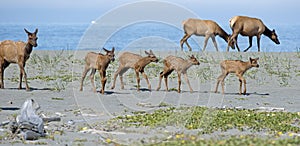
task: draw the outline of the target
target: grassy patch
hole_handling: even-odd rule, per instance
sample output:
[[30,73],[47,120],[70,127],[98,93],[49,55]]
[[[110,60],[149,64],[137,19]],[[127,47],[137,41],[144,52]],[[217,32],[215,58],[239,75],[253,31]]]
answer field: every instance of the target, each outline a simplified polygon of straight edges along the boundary
[[165,146],[179,146],[202,145],[206,145],[211,146],[209,145],[220,146],[234,146],[241,145],[239,146],[246,145],[244,146],[249,145],[272,146],[280,146],[284,145],[295,146],[300,144],[300,139],[299,137],[291,138],[293,137],[283,139],[265,138],[263,138],[255,136],[243,136],[245,135],[237,136],[230,136],[229,138],[221,139],[213,138],[206,140],[208,139],[199,139],[198,140],[196,136],[176,136],[170,140],[160,143],[152,144],[150,145]]
[[215,131],[225,131],[231,129],[237,129],[241,131],[247,130],[256,131],[266,131],[271,134],[275,134],[279,132],[285,133],[289,132],[296,133],[300,133],[300,127],[295,125],[296,121],[300,119],[300,115],[296,113],[280,112],[268,113],[270,112],[259,112],[255,110],[222,109],[210,109],[203,107],[186,107],[176,108],[172,107],[170,108],[157,110],[152,113],[144,113],[127,116],[119,116],[109,121],[127,127],[133,126],[138,127],[144,126],[155,127],[173,126],[184,127],[187,129],[199,129],[199,132],[203,134],[211,133]]
[[64,98],[57,97],[53,97],[50,99],[55,100],[64,100]]

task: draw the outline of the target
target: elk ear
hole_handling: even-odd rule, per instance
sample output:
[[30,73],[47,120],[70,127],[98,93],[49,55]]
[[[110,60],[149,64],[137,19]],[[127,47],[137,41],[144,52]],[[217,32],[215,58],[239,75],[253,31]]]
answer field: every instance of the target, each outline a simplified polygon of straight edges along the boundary
[[252,62],[253,59],[250,57],[249,56],[249,60]]
[[36,28],[34,34],[37,34],[38,32],[38,28]]
[[145,50],[145,54],[150,55],[150,53]]
[[194,55],[189,56],[192,58],[195,58]]
[[273,29],[272,32],[275,33],[275,29]]
[[150,50],[150,54],[154,55],[151,49]]
[[29,35],[32,34],[25,28],[24,27],[24,31]]
[[111,51],[112,52],[116,51],[115,50],[115,47],[113,47]]
[[258,57],[254,60],[259,60],[259,57]]
[[106,52],[110,52],[108,50],[103,47],[103,50]]

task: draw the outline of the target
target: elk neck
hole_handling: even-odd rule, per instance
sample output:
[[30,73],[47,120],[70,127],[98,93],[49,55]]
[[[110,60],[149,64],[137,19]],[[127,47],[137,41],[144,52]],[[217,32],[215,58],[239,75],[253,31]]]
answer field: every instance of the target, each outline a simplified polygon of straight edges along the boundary
[[224,38],[225,42],[228,42],[228,39],[227,38],[229,37],[229,33],[228,35],[221,27],[218,27],[216,31],[217,35],[219,35],[223,40]]
[[183,70],[186,70],[190,68],[193,64],[190,60],[185,61],[183,64],[182,62],[182,66]]
[[28,41],[25,46],[25,53],[27,54],[31,54],[33,48],[33,44],[32,46]]
[[272,35],[272,32],[269,28],[265,26],[265,32],[264,30],[263,34],[269,37],[270,39]]
[[150,63],[152,62],[150,57],[144,57],[140,59],[140,61],[139,59],[137,63],[141,66],[145,66]]
[[247,62],[243,62],[243,66],[245,67],[245,71],[246,71],[252,67],[251,64],[251,62],[249,61]]

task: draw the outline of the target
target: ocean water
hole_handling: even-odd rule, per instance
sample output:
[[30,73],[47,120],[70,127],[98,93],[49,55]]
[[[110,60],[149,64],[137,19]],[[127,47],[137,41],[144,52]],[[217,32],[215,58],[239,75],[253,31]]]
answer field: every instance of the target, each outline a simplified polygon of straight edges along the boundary
[[[70,50],[87,49],[96,50],[103,47],[108,48],[114,47],[118,50],[145,49],[161,50],[180,50],[179,42],[183,35],[184,34],[182,28],[171,25],[158,22],[144,22],[140,23],[136,23],[125,26],[114,26],[102,25],[88,24],[0,24],[0,41],[5,40],[26,41],[27,37],[23,29],[25,28],[30,31],[34,31],[36,27],[39,29],[38,36],[38,47],[34,50]],[[286,24],[284,25],[270,25],[275,28],[281,44],[277,45],[265,36],[262,36],[261,43],[261,50],[264,52],[295,52],[300,51],[300,25]],[[196,51],[202,50],[204,39],[205,37],[193,36],[188,41],[193,49]],[[248,45],[248,37],[239,36],[238,42],[241,49],[244,50]],[[221,51],[225,51],[227,43],[219,37],[216,37],[220,52]],[[206,50],[209,51],[216,51],[211,40],[209,40]],[[250,51],[255,52],[257,51],[256,39],[254,36],[253,45]],[[226,32],[231,33],[231,30],[225,25],[221,25]],[[188,50],[185,44],[184,46],[184,50]]]

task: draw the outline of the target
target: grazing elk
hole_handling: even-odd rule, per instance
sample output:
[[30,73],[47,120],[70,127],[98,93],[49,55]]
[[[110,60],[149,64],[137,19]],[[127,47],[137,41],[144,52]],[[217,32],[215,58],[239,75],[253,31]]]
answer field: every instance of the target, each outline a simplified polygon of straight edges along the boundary
[[128,52],[126,52],[122,53],[119,57],[119,67],[117,71],[116,71],[114,75],[113,84],[110,89],[114,89],[115,87],[116,79],[119,74],[121,85],[121,89],[124,89],[123,76],[124,73],[130,68],[134,69],[135,73],[136,73],[137,83],[137,89],[139,92],[140,86],[140,80],[139,73],[141,73],[145,79],[148,85],[148,89],[151,90],[151,86],[147,76],[144,71],[145,66],[152,62],[158,62],[158,59],[153,53],[151,49],[150,52],[145,51],[145,54],[149,55],[145,57],[143,57],[140,55]]
[[181,91],[180,87],[181,85],[181,74],[183,74],[188,85],[190,89],[190,92],[193,92],[193,90],[189,82],[187,75],[187,70],[193,65],[200,65],[199,61],[193,55],[188,57],[190,58],[186,60],[180,57],[170,56],[166,57],[163,62],[164,64],[164,68],[163,72],[160,73],[159,80],[159,84],[157,88],[157,92],[161,87],[161,81],[164,76],[165,82],[165,86],[167,92],[168,90],[168,77],[174,70],[177,72],[178,76],[178,93],[182,92]]
[[105,55],[100,53],[89,52],[85,57],[85,62],[86,62],[84,70],[82,76],[80,88],[80,91],[82,91],[83,87],[83,82],[85,78],[88,71],[91,70],[90,78],[94,93],[95,91],[96,93],[96,88],[94,84],[94,77],[96,70],[98,70],[100,75],[101,79],[102,86],[101,93],[104,94],[105,85],[107,80],[106,75],[106,70],[110,62],[114,61],[115,60],[114,56],[115,56],[114,52],[115,48],[113,47],[111,51],[108,50],[104,48],[103,49],[106,53]]
[[4,89],[4,80],[3,82],[4,76],[4,71],[10,64],[11,63],[17,63],[20,69],[20,76],[19,87],[17,88],[21,89],[22,87],[22,78],[24,77],[27,92],[28,90],[29,92],[30,88],[27,82],[27,75],[24,68],[25,68],[26,62],[28,60],[33,49],[33,47],[37,47],[37,42],[38,36],[37,38],[38,29],[37,29],[32,33],[24,29],[28,36],[27,42],[20,41],[14,42],[16,41],[7,40],[0,42],[0,88]]
[[[245,49],[244,52],[248,51],[252,46],[252,40],[253,36],[256,36],[257,38],[257,42],[258,52],[260,52],[260,39],[262,34],[266,35],[268,37],[274,42],[277,44],[281,44],[280,43],[274,29],[272,31],[267,27],[264,24],[261,20],[257,18],[253,18],[245,16],[236,16],[232,18],[231,18],[229,22],[230,22],[230,26],[233,32],[229,42],[227,43],[231,45],[232,45],[232,41],[234,45],[235,44],[239,52],[240,50],[237,42],[238,36],[238,34],[241,34],[243,36],[248,36],[249,38],[249,44],[248,48]],[[227,45],[227,52],[229,51],[229,47]]]
[[240,85],[240,89],[239,94],[242,94],[242,83],[244,83],[244,89],[243,94],[246,94],[246,81],[243,77],[243,74],[248,70],[253,67],[257,67],[258,69],[259,65],[258,62],[257,62],[259,58],[253,59],[250,57],[248,62],[244,62],[239,60],[225,60],[220,63],[221,71],[222,69],[222,74],[218,77],[216,86],[215,91],[216,94],[217,92],[219,83],[221,82],[222,88],[222,94],[224,94],[224,81],[226,77],[229,73],[235,73],[236,75],[239,79]]
[[[203,49],[204,52],[207,45],[208,39],[211,38],[216,49],[218,52],[218,47],[216,41],[215,36],[219,36],[227,42],[229,41],[230,37],[217,23],[211,20],[206,20],[194,19],[190,18],[182,22],[183,23],[183,27],[185,34],[181,40],[180,41],[181,50],[183,50],[183,44],[186,43],[186,44],[189,49],[189,51],[192,51],[192,49],[188,43],[187,40],[193,35],[200,36],[204,36],[205,38]],[[232,48],[234,46],[233,42],[232,44]]]

